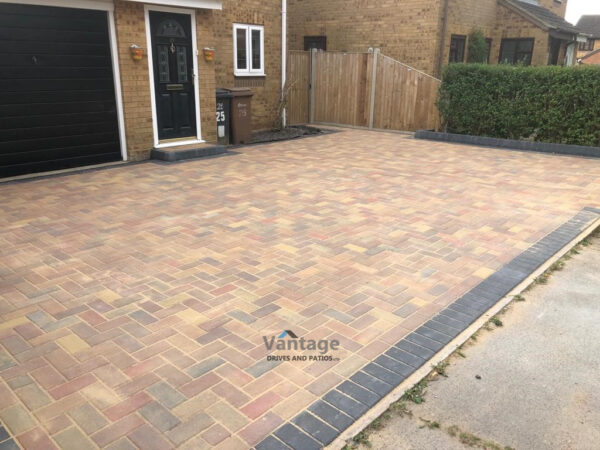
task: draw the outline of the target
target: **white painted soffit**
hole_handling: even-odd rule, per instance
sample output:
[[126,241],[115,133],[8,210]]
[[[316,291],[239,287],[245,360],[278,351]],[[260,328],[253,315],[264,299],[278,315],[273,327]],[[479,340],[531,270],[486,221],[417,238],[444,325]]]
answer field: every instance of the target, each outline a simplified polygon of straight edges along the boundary
[[181,7],[193,9],[207,9],[222,10],[222,0],[127,0],[134,2],[157,5],[175,7]]

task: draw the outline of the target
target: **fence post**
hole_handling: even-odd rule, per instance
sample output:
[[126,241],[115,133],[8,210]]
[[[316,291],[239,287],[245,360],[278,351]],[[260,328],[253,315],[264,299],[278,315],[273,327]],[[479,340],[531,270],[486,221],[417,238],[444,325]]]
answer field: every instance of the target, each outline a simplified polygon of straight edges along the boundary
[[376,48],[373,52],[372,82],[371,85],[370,105],[369,116],[369,128],[372,129],[374,128],[375,99],[376,92],[377,78],[377,71],[378,57],[381,49]]
[[309,123],[314,123],[315,115],[315,83],[316,63],[317,49],[313,48],[311,51],[310,80],[309,113]]

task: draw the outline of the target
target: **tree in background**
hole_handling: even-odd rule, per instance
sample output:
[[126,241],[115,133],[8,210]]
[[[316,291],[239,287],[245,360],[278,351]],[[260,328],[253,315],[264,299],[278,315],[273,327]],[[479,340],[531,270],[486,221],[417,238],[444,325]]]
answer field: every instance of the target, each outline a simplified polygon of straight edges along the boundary
[[469,34],[468,49],[468,63],[488,63],[488,45],[486,41],[482,30],[476,29]]

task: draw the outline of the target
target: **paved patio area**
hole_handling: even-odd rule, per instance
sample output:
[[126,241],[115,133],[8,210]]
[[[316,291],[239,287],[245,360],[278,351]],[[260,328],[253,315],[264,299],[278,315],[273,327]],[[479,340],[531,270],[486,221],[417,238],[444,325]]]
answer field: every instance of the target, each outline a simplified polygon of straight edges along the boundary
[[[600,160],[495,150],[414,140],[403,135],[352,130],[308,139],[242,148],[237,155],[171,165],[149,163],[29,182],[0,185],[0,399],[0,421],[24,448],[170,448],[249,448],[471,288],[587,206],[600,206]],[[263,336],[276,337],[284,330],[292,330],[300,339],[339,339],[341,348],[330,353],[337,361],[268,362]]]

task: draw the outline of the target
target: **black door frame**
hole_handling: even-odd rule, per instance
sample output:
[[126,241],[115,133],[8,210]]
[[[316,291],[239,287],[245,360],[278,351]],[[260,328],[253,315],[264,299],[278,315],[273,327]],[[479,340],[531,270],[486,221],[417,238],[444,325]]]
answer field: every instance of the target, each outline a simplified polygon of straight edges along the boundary
[[[198,57],[196,19],[196,15],[195,10],[175,8],[149,4],[145,6],[145,15],[148,55],[148,67],[150,78],[150,84],[152,108],[153,128],[154,145],[158,148],[184,144],[189,143],[197,143],[202,142],[199,90],[198,77]],[[161,139],[159,135],[158,122],[157,97],[154,61],[154,45],[150,15],[151,12],[167,14],[175,14],[188,16],[190,21],[191,31],[189,39],[191,45],[192,67],[192,90],[194,97],[195,134],[188,136],[184,136],[183,139],[176,138],[171,143],[169,138]]]

